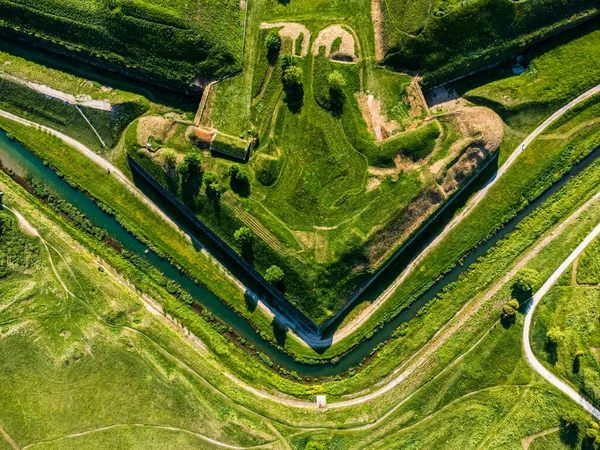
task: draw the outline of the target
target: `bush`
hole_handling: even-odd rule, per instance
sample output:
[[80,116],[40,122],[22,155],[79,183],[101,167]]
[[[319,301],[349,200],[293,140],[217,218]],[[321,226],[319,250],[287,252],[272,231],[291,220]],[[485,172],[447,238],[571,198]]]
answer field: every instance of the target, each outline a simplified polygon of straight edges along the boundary
[[303,71],[300,67],[296,66],[290,66],[283,72],[283,82],[285,86],[290,88],[298,86],[302,84],[303,75]]
[[274,285],[276,285],[282,282],[284,278],[284,273],[281,268],[275,265],[270,266],[265,273],[265,277],[266,281]]
[[549,329],[546,335],[547,340],[552,346],[556,346],[561,342],[564,337],[564,333],[557,327],[552,327],[554,328]]
[[175,165],[176,161],[176,154],[174,150],[170,149],[166,149],[162,151],[162,156],[165,167],[167,170],[171,168]]
[[236,230],[234,234],[234,238],[238,244],[242,247],[246,247],[251,245],[253,238],[253,234],[251,229],[247,227],[243,226]]
[[509,304],[505,304],[502,309],[502,319],[506,319],[513,318],[516,314],[516,313],[515,309],[510,306]]
[[346,85],[346,81],[343,76],[339,70],[335,70],[329,74],[328,77],[328,83],[331,89],[338,91],[341,91],[344,86]]
[[296,66],[297,64],[297,58],[291,55],[283,55],[281,59],[281,66],[284,73],[286,69],[292,66]]
[[517,290],[524,294],[530,294],[534,291],[538,284],[539,280],[539,274],[535,269],[523,268],[517,275],[514,282],[513,287]]
[[280,52],[281,46],[281,39],[278,33],[270,33],[267,37],[265,43],[267,49],[268,55],[271,58],[275,56]]

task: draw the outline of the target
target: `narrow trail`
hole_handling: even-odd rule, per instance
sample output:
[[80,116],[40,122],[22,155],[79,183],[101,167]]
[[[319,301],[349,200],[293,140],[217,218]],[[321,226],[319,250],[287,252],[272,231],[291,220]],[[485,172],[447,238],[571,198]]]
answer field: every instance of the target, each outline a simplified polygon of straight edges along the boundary
[[20,448],[17,444],[11,437],[4,429],[1,425],[0,427],[0,433],[8,443],[9,443],[12,448],[16,450],[20,450]]
[[133,423],[129,424],[118,424],[101,427],[94,429],[66,435],[53,439],[40,441],[26,445],[20,450],[24,450],[35,446],[83,436],[119,428],[137,427],[171,431],[180,432],[194,436],[204,441],[217,446],[230,449],[243,450],[248,449],[263,448],[272,443],[267,443],[256,446],[243,447],[226,444],[212,439],[199,433],[189,430],[171,426],[157,425],[138,423]]
[[600,420],[600,411],[568,384],[563,381],[544,366],[535,356],[531,347],[530,341],[531,325],[535,309],[539,303],[555,284],[560,277],[579,256],[584,250],[600,233],[600,224],[598,224],[560,265],[533,296],[527,308],[523,330],[523,343],[525,355],[528,362],[534,370],[551,384],[572,399],[583,408],[590,413],[597,419]]

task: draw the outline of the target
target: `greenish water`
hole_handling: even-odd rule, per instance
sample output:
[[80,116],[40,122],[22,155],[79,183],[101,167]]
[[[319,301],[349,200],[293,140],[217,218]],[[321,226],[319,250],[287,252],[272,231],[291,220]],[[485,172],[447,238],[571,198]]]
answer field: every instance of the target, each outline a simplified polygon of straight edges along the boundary
[[[169,278],[177,282],[201,304],[236,332],[279,365],[305,376],[330,376],[339,374],[360,364],[376,346],[385,341],[399,325],[413,318],[419,309],[435,297],[447,285],[455,280],[468,269],[469,265],[485,254],[496,242],[511,232],[522,219],[567,182],[570,177],[566,175],[536,200],[530,204],[491,239],[474,250],[465,258],[464,262],[446,275],[416,301],[388,323],[370,339],[364,341],[339,360],[337,364],[327,364],[315,366],[300,364],[288,355],[282,353],[261,338],[254,330],[247,321],[241,318],[228,308],[213,294],[205,288],[197,285],[189,278],[181,273],[167,261],[150,251],[146,254],[147,247],[128,232],[111,216],[105,213],[86,195],[78,190],[72,188],[49,168],[35,155],[15,141],[9,140],[4,132],[0,130],[0,160],[4,167],[12,169],[17,175],[24,176],[30,174],[41,180],[57,194],[74,205],[97,226],[106,230],[111,237],[119,242],[124,248],[146,260]],[[591,164],[600,154],[600,147],[573,168],[570,174],[575,175]],[[383,279],[386,284],[401,272],[409,261],[399,264],[394,264]],[[157,199],[156,193],[150,192],[151,188],[147,186],[142,188],[152,199]],[[165,213],[172,214],[166,207]],[[195,235],[194,230],[188,230]]]

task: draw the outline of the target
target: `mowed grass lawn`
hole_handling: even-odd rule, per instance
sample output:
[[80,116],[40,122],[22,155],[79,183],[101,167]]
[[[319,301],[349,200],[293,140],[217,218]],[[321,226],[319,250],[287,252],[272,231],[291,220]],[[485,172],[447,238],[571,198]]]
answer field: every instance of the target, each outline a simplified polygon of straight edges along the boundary
[[[262,444],[276,439],[266,423],[238,407],[177,362],[143,334],[127,328],[128,323],[137,328],[149,328],[148,332],[158,344],[176,354],[176,335],[163,323],[146,310],[135,293],[120,282],[114,274],[99,269],[99,262],[37,209],[28,204],[21,192],[6,185],[10,205],[23,213],[48,241],[52,260],[61,279],[78,298],[68,296],[51,267],[48,255],[38,238],[28,238],[29,245],[36,249],[25,268],[11,251],[17,244],[5,241],[20,234],[14,216],[7,211],[0,212],[4,227],[2,257],[8,268],[0,280],[0,356],[4,362],[0,377],[3,386],[11,386],[0,393],[0,421],[3,428],[21,447],[48,440],[39,448],[106,448],[107,441],[115,445],[110,448],[171,448],[174,442],[181,448],[203,448],[211,445],[202,436],[233,445],[244,446]],[[83,437],[67,437],[80,432],[91,432]],[[100,427],[117,427],[95,433]],[[175,427],[171,431],[152,427]]]

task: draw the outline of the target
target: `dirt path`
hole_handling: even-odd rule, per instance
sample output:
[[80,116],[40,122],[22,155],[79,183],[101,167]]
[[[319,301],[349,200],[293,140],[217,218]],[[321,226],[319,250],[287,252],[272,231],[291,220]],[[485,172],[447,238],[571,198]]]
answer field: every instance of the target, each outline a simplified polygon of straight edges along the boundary
[[376,61],[382,61],[385,55],[384,45],[383,30],[383,16],[381,8],[381,0],[371,0],[371,10],[372,20],[374,28],[375,50]]
[[528,450],[533,441],[538,438],[541,437],[557,432],[559,430],[558,426],[532,435],[525,438],[521,442],[523,450]]
[[35,91],[48,97],[56,99],[72,105],[78,105],[98,110],[111,111],[112,107],[110,102],[107,100],[94,100],[87,96],[83,97],[76,97],[70,94],[48,87],[48,86],[32,82],[7,74],[0,74],[0,77],[27,87]]
[[24,446],[21,450],[33,447],[37,445],[45,444],[88,435],[114,429],[132,427],[146,428],[180,432],[185,433],[196,437],[204,441],[217,446],[230,449],[246,449],[263,448],[272,443],[261,444],[257,446],[243,447],[230,445],[210,438],[199,433],[189,430],[176,427],[138,423],[132,423],[130,424],[117,424],[98,428],[81,432],[66,435],[53,439],[40,441]]
[[12,448],[16,450],[20,450],[19,446],[16,443],[11,437],[4,429],[1,425],[0,428],[0,433],[11,446]]
[[297,39],[302,36],[303,39],[300,57],[304,57],[308,54],[311,34],[307,27],[299,23],[287,22],[268,23],[264,22],[260,24],[260,29],[282,28],[280,29],[279,34],[282,39],[290,39],[292,42],[292,49],[295,49]]

